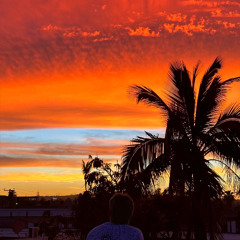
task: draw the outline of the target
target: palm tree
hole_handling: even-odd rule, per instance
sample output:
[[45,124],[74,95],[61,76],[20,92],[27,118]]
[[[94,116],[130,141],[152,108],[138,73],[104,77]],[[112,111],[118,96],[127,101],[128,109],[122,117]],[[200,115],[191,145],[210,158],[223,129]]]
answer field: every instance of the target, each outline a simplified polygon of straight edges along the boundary
[[132,174],[145,171],[150,169],[150,179],[158,171],[158,176],[169,171],[169,187],[168,189],[170,196],[188,196],[191,200],[191,207],[192,211],[189,217],[189,222],[193,224],[187,227],[190,235],[194,232],[195,239],[199,240],[206,239],[206,233],[209,232],[211,239],[215,239],[218,226],[216,222],[213,218],[213,212],[212,201],[217,199],[222,195],[224,187],[224,180],[214,170],[212,166],[213,161],[221,164],[228,175],[228,179],[236,181],[240,180],[239,176],[234,171],[234,167],[239,168],[240,164],[240,104],[233,104],[223,111],[221,108],[230,84],[240,80],[240,77],[232,78],[222,82],[218,73],[222,66],[221,58],[217,58],[205,73],[202,78],[197,95],[195,89],[195,83],[199,67],[199,63],[194,67],[192,77],[183,62],[177,62],[170,65],[170,69],[169,78],[172,85],[168,92],[166,100],[164,100],[148,87],[135,85],[130,88],[130,93],[136,97],[137,102],[141,102],[159,109],[162,116],[166,121],[166,130],[164,138],[147,133],[147,138],[139,137],[132,140],[132,144],[126,146],[124,150],[122,170],[122,180],[126,179]]
[[86,162],[86,164],[84,160],[82,160],[82,171],[84,176],[85,184],[85,191],[87,191],[87,187],[89,176],[92,166],[92,162]]

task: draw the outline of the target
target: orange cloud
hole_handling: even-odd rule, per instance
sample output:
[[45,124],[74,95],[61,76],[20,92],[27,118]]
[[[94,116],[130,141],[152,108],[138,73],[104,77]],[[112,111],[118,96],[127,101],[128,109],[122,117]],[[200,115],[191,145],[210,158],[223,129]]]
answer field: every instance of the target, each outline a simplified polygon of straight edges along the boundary
[[[14,157],[9,157],[8,154],[4,155],[0,155],[0,164],[1,168],[31,168],[44,167],[48,168],[75,169],[79,169],[79,171],[81,171],[82,165],[82,159],[86,160],[87,158],[85,154],[85,156],[81,156],[81,154],[76,160],[76,155],[73,159],[73,155],[67,155],[65,152],[64,157],[64,158],[60,156],[56,155],[55,157],[53,153],[46,153],[49,155],[42,154],[42,151],[40,154],[36,152],[37,153],[31,153],[31,157],[27,157],[29,156],[23,151],[19,151],[23,153],[19,154],[15,154],[15,155],[11,153],[11,156],[16,156]],[[111,158],[102,158],[107,162],[111,162],[116,163],[118,159],[119,160],[120,160],[120,156],[115,156],[115,159],[112,155]],[[94,147],[92,149],[88,149],[93,151],[87,151],[88,155],[90,152],[91,154],[96,152],[94,152]],[[102,154],[106,153],[107,154],[115,150],[104,152],[104,147],[102,152]],[[96,148],[95,150],[99,150],[99,148]],[[36,156],[33,155],[35,154]]]
[[212,17],[216,17],[227,18],[225,17],[230,18],[239,18],[240,16],[240,12],[236,10],[234,11],[224,11],[224,13],[221,9],[217,9],[213,11],[211,11],[211,13]]
[[189,36],[193,36],[194,33],[201,32],[208,32],[212,34],[216,32],[216,30],[215,29],[207,28],[202,24],[196,24],[198,25],[192,24],[182,25],[168,24],[164,24],[165,29],[170,33],[182,32]]
[[129,30],[129,35],[132,36],[137,36],[152,37],[159,37],[160,35],[160,33],[159,32],[151,31],[149,27],[143,28],[145,27],[140,27],[135,30],[132,29],[128,27],[125,29]]
[[187,17],[187,15],[180,13],[176,13],[168,15],[166,17],[168,21],[179,22],[181,22],[186,21]]
[[195,5],[202,6],[207,7],[205,6],[209,7],[226,6],[235,6],[240,7],[240,3],[239,3],[235,1],[209,1],[199,0],[201,1],[197,0],[185,0],[187,1],[182,1],[181,4],[184,5],[188,6],[191,5]]
[[102,140],[90,139],[88,144],[50,144],[24,143],[20,143],[0,142],[0,150],[1,148],[0,154],[6,154],[5,158],[2,158],[2,160],[7,159],[9,154],[12,156],[16,155],[30,158],[28,155],[36,155],[37,158],[41,158],[42,154],[48,157],[48,158],[56,156],[57,158],[61,158],[61,156],[66,156],[70,158],[75,156],[79,156],[79,158],[86,158],[89,154],[103,156],[103,155],[120,156],[122,152],[122,146],[123,146],[129,143],[129,139],[123,140]]
[[62,168],[79,168],[79,172],[81,167],[82,161],[81,159],[76,160],[70,159],[71,160],[65,159],[46,157],[44,159],[42,156],[37,158],[33,157],[18,157],[20,156],[14,157],[10,157],[6,155],[0,155],[0,165],[2,168],[6,168],[33,167],[52,167],[57,168],[55,167]]
[[43,32],[44,31],[55,32],[59,32],[64,37],[95,37],[100,35],[100,31],[89,32],[83,31],[78,27],[63,28],[63,27],[54,26],[51,24],[50,24],[47,26],[42,27]]
[[[0,74],[0,129],[9,129],[40,128],[55,127],[98,127],[121,128],[154,128],[164,126],[164,122],[158,123],[160,118],[157,111],[142,105],[136,106],[135,102],[130,100],[126,92],[130,84],[143,84],[155,89],[159,92],[167,86],[167,75],[169,63],[178,60],[184,60],[191,68],[192,62],[196,62],[200,59],[207,62],[219,55],[231,62],[223,77],[229,77],[240,75],[239,68],[239,56],[240,48],[239,44],[240,26],[236,17],[226,19],[213,17],[210,12],[203,11],[207,8],[212,10],[219,9],[220,13],[231,13],[234,17],[239,11],[238,6],[231,1],[188,1],[182,5],[182,1],[147,1],[131,1],[131,5],[127,0],[97,2],[93,1],[62,1],[50,0],[47,4],[34,3],[23,0],[26,5],[13,0],[2,4],[3,9],[9,14],[0,19],[1,47],[0,63],[1,67]],[[194,4],[199,4],[198,12],[193,15],[192,10],[196,9]],[[233,92],[233,97],[238,95],[238,87]],[[179,5],[173,11],[173,5]],[[135,21],[129,22],[128,17]]]
[[234,23],[229,22],[225,21],[220,22],[223,24],[226,29],[233,28],[231,29],[236,28],[236,24]]

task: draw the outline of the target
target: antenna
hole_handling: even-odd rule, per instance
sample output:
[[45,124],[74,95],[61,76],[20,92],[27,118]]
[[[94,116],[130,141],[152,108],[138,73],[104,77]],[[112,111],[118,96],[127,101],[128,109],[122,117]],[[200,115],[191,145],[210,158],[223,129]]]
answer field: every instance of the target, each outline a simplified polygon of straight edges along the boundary
[[3,190],[8,192],[8,196],[11,197],[15,197],[16,195],[15,188],[11,189],[6,189],[4,188]]

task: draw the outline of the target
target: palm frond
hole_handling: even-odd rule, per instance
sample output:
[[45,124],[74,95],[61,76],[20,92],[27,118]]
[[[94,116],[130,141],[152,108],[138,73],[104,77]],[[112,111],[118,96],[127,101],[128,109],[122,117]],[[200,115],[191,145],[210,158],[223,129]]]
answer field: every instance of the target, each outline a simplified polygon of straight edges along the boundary
[[170,66],[170,71],[169,75],[171,80],[174,85],[174,87],[171,92],[170,96],[177,106],[181,106],[180,107],[184,112],[186,120],[191,124],[193,123],[194,116],[195,98],[194,88],[192,86],[192,82],[187,69],[184,63],[175,63]]
[[[201,120],[202,117],[206,115],[205,110],[206,104],[208,104],[208,99],[212,102],[211,106],[214,107],[216,106],[215,100],[216,101],[215,97],[211,97],[212,91],[213,93],[215,89],[215,96],[221,86],[219,79],[221,79],[217,76],[216,78],[215,76],[220,68],[222,67],[222,63],[221,58],[217,57],[209,68],[204,75],[200,84],[196,108],[196,124],[197,128],[201,130],[211,118],[209,120],[209,110],[211,110],[211,108],[207,109],[208,113],[206,118]],[[209,90],[210,86],[211,88],[209,92]],[[214,78],[214,82],[213,84],[213,80]]]
[[206,131],[213,126],[215,118],[219,111],[219,109],[224,99],[225,101],[226,88],[222,85],[220,81],[220,77],[216,76],[213,80],[211,84],[205,94],[202,98],[198,103],[196,111],[196,116],[195,123],[196,131],[198,132],[202,131]]
[[195,86],[195,82],[198,74],[200,64],[200,60],[195,66],[193,70],[192,81],[192,87],[194,90]]
[[214,61],[213,63],[206,72],[203,77],[200,86],[198,96],[198,101],[202,101],[201,100],[204,96],[210,85],[214,76],[217,74],[219,69],[221,69],[222,65],[222,61],[219,56]]
[[222,84],[228,86],[230,84],[235,82],[239,82],[240,81],[240,77],[234,77],[236,78],[231,78],[227,80],[226,79],[223,83],[222,81]]
[[205,140],[206,144],[206,149],[220,158],[220,160],[224,161],[230,165],[235,165],[239,167],[240,167],[240,131],[238,132],[230,130],[232,129],[224,130],[220,129],[222,128],[215,128],[213,132],[213,130],[211,130],[211,134],[209,134],[209,138],[207,143]]
[[[208,127],[212,127],[213,122],[217,114],[218,114],[219,108],[225,99],[225,97],[231,83],[235,82],[240,81],[240,77],[232,78],[222,82],[221,83],[219,75],[214,77],[213,73],[217,73],[217,69],[216,68],[210,76],[212,76],[211,77],[205,86],[204,91],[200,87],[197,105],[196,110],[196,119],[195,123],[197,131],[206,131]],[[208,80],[204,79],[207,75],[203,77],[202,83]],[[216,62],[218,58],[214,61]],[[221,64],[217,66],[221,66]]]
[[231,105],[227,108],[225,110],[222,114],[221,113],[217,121],[216,126],[218,126],[230,121],[238,121],[236,122],[240,121],[240,104],[233,104]]
[[204,195],[209,199],[217,199],[222,195],[223,191],[222,182],[224,182],[224,181],[215,171],[205,164],[204,165],[205,169],[201,169],[203,170],[203,174],[201,174],[202,178],[202,184]]
[[132,140],[132,144],[126,146],[123,151],[123,158],[122,156],[123,162],[121,171],[122,173],[122,178],[124,179],[129,171],[133,173],[143,170],[156,158],[162,154],[164,153],[164,138],[160,138],[149,133],[146,134],[150,137],[143,138],[145,137],[138,137]]
[[148,137],[152,139],[157,138],[158,138],[158,134],[157,136],[152,134],[149,132],[145,131],[145,133]]
[[176,62],[170,66],[170,71],[169,76],[173,85],[170,92],[169,91],[168,97],[171,103],[171,114],[168,118],[177,119],[178,123],[175,125],[180,127],[179,130],[183,135],[186,135],[192,142],[193,136],[194,117],[195,111],[195,99],[194,84],[193,84],[188,71],[186,67],[183,63]]
[[211,159],[207,160],[210,162],[213,161],[219,163],[222,167],[223,171],[225,172],[226,180],[227,184],[232,186],[234,190],[239,191],[240,187],[240,175],[238,175],[237,168],[235,168],[227,163],[223,161],[216,159]]
[[211,167],[208,160],[202,158],[201,161],[197,161],[196,164],[192,165],[192,173],[194,177],[194,188],[195,186],[194,192],[196,196],[200,198],[199,200],[208,202],[212,199],[217,199],[220,195],[221,197],[223,189],[222,184],[224,181]]
[[152,184],[154,185],[155,180],[160,177],[163,173],[167,172],[169,167],[169,160],[165,158],[164,154],[162,154],[151,162],[145,169],[137,174],[138,180],[142,182],[145,186],[150,186],[148,185]]
[[208,159],[209,162],[216,162],[223,166],[225,166],[223,167],[229,171],[227,172],[231,172],[231,174],[233,174],[240,182],[240,176],[235,172],[237,171],[235,171],[230,167],[232,166],[230,166],[226,163],[220,160],[216,159]]
[[89,174],[92,167],[92,163],[93,162],[89,161],[85,163],[84,159],[83,161],[82,159],[82,170],[84,175],[85,175]]
[[163,114],[168,115],[168,114],[170,110],[166,103],[151,89],[144,86],[134,85],[129,88],[129,93],[136,98],[138,104],[141,101],[147,104],[148,105],[156,107],[162,110],[163,112]]

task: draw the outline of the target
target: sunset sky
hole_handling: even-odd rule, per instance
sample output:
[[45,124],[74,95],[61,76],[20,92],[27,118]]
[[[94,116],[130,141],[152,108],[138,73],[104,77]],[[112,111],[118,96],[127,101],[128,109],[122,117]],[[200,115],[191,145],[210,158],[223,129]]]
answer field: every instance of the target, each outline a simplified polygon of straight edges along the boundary
[[[52,195],[76,194],[82,191],[84,184],[81,169],[82,159],[87,159],[88,155],[98,156],[108,161],[121,161],[122,146],[129,143],[130,139],[136,136],[144,136],[144,129],[163,136],[165,123],[156,109],[147,107],[142,104],[137,105],[128,92],[129,86],[134,84],[145,85],[152,88],[164,98],[168,84],[168,69],[171,62],[183,60],[190,71],[199,60],[201,61],[200,76],[218,55],[222,57],[224,66],[220,73],[223,79],[240,76],[240,2],[236,0],[222,1],[178,0],[49,0],[0,0],[0,155],[0,195],[6,194],[3,189],[15,188],[18,195]],[[240,83],[232,85],[225,103],[240,102]]]

